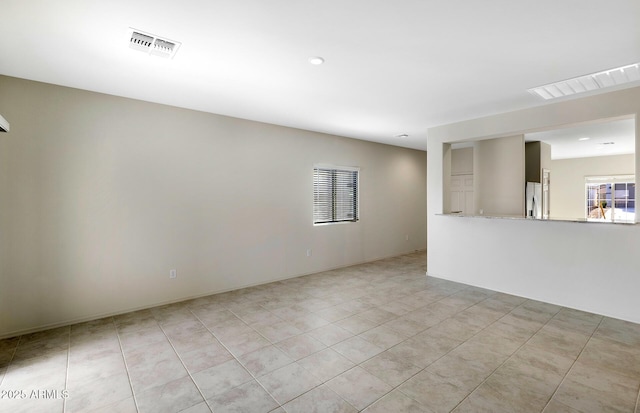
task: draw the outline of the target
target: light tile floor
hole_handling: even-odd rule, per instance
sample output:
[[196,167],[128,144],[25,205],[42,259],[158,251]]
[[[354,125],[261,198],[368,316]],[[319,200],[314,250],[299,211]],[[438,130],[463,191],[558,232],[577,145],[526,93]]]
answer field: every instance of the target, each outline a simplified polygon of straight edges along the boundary
[[280,412],[583,412],[637,412],[640,383],[640,325],[424,276],[426,255],[422,252],[302,277],[46,331],[0,341],[0,411],[5,412]]

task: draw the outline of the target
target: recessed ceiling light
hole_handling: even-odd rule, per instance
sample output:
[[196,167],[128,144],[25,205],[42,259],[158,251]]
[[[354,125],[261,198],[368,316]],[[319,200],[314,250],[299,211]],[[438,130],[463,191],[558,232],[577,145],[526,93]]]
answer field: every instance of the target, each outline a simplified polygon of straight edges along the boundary
[[581,137],[583,138],[579,138],[578,141],[586,141],[590,139],[589,137]]
[[410,135],[406,134],[401,134],[396,136],[398,138],[406,138]]
[[319,65],[323,64],[325,60],[322,57],[318,56],[313,56],[315,57],[311,57],[308,59],[309,63],[313,64],[314,65]]
[[606,88],[628,83],[640,81],[640,63],[633,64],[624,66],[582,76],[537,87],[527,90],[533,94],[539,96],[546,100],[563,97],[575,94],[599,89]]

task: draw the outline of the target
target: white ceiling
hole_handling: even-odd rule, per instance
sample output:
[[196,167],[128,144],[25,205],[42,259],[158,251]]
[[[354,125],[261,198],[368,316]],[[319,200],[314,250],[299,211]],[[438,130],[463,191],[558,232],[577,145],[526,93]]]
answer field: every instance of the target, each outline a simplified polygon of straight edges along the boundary
[[635,153],[635,119],[629,119],[619,120],[584,124],[555,130],[525,134],[525,141],[541,141],[547,143],[551,146],[551,159],[562,159],[627,154]]
[[[490,0],[483,1],[387,0],[179,0],[2,0],[0,34],[0,74],[62,85],[231,116],[426,150],[426,130],[437,125],[546,103],[528,93],[527,88],[640,61],[640,0],[540,0],[536,1]],[[128,48],[129,26],[183,43],[174,60],[149,56]],[[323,56],[326,64],[312,67],[307,60],[310,56]],[[406,132],[408,138],[393,138]]]

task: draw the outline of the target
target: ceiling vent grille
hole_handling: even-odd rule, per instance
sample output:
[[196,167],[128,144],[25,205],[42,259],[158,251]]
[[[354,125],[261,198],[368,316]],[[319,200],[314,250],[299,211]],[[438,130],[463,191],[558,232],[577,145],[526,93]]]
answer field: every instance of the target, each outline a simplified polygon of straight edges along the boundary
[[153,55],[168,58],[173,58],[175,55],[181,44],[178,42],[159,37],[136,29],[130,29],[130,39],[129,48],[147,53]]
[[574,78],[529,89],[529,92],[546,100],[564,97],[579,93],[602,89],[640,81],[640,63],[633,64],[604,71]]

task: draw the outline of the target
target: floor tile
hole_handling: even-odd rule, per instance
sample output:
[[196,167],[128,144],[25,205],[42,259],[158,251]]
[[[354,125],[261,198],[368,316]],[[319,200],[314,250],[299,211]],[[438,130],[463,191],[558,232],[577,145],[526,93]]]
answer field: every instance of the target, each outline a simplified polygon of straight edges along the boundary
[[563,382],[553,397],[553,400],[582,412],[601,412],[605,411],[626,412],[633,412],[635,408],[637,399],[634,397],[621,398],[616,395],[574,382]]
[[362,410],[387,393],[392,390],[392,387],[360,367],[355,367],[327,382],[329,387],[346,401],[357,409]]
[[215,345],[218,341],[207,329],[203,328],[201,330],[193,331],[187,335],[180,335],[169,338],[172,345],[179,354],[195,350],[210,345]]
[[246,354],[237,359],[255,378],[271,372],[277,369],[293,362],[294,360],[288,356],[282,351],[275,346],[271,345]]
[[421,371],[421,368],[413,365],[405,359],[397,356],[387,351],[376,356],[361,364],[361,367],[390,385],[396,387],[414,375]]
[[415,413],[431,413],[431,411],[414,400],[408,397],[399,391],[395,390],[386,395],[376,402],[362,411],[365,413],[387,413],[392,412]]
[[344,329],[332,324],[308,332],[309,335],[321,342],[327,346],[331,346],[353,336],[353,334]]
[[465,392],[469,393],[483,382],[494,370],[494,366],[487,366],[483,363],[465,359],[457,355],[450,354],[440,359],[429,366],[424,370],[435,376],[439,382],[445,382],[451,384]]
[[598,328],[594,334],[594,337],[599,338],[605,338],[620,342],[624,344],[635,346],[640,346],[640,325],[623,320],[613,319],[609,317],[604,317]]
[[65,332],[48,335],[33,335],[34,338],[24,341],[21,339],[13,355],[13,360],[23,360],[41,357],[48,354],[52,354],[64,351],[68,351],[70,344],[69,330],[68,327],[65,334]]
[[310,313],[303,316],[295,318],[289,321],[292,325],[302,331],[307,332],[329,324],[331,323],[317,314]]
[[409,338],[409,337],[404,334],[391,329],[385,326],[379,326],[358,335],[362,338],[382,349],[385,350],[390,348]]
[[561,377],[554,380],[544,381],[528,375],[529,370],[526,365],[519,368],[508,367],[499,369],[495,372],[483,383],[478,387],[470,397],[473,398],[480,397],[491,401],[491,404],[507,410],[516,411],[542,411],[560,383]]
[[251,381],[222,393],[208,400],[214,412],[219,413],[242,413],[246,412],[257,413],[267,413],[278,407],[278,403],[268,394],[260,384],[253,380]]
[[129,354],[125,354],[125,361],[133,388],[136,393],[140,393],[153,387],[159,386],[183,377],[188,374],[180,360],[168,342],[159,342],[132,350]]
[[13,390],[17,389],[26,391],[42,389],[64,389],[66,378],[66,368],[68,361],[68,351],[60,351],[56,353],[47,353],[43,356],[20,360],[15,360],[8,366],[1,384],[0,389],[7,390]]
[[126,374],[117,374],[110,377],[101,378],[74,388],[69,389],[69,397],[65,403],[65,412],[71,413],[76,412],[80,413],[107,406],[128,398],[132,396],[131,386]]
[[355,364],[331,348],[326,349],[299,360],[298,364],[300,365],[323,382],[325,382],[335,377],[349,369],[355,366]]
[[141,330],[158,326],[157,322],[150,310],[141,310],[113,317],[113,320],[119,334],[129,333],[134,331]]
[[588,342],[578,360],[586,365],[613,370],[621,374],[636,378],[640,377],[640,346],[630,345],[622,342],[598,338],[594,337]]
[[426,367],[452,350],[458,345],[458,341],[452,339],[434,338],[430,338],[426,336],[419,337],[415,336],[391,348],[388,351],[399,357],[404,358],[412,364],[422,368]]
[[157,325],[143,329],[120,334],[120,339],[122,347],[125,352],[129,351],[155,343],[168,341],[167,338],[161,328]]
[[126,375],[126,368],[122,353],[114,353],[98,358],[83,359],[75,361],[71,356],[68,364],[67,383],[67,388],[79,387],[85,383],[116,374],[121,374]]
[[209,407],[209,406],[206,402],[202,402],[189,408],[184,410],[180,411],[180,413],[212,413],[212,411]]
[[220,338],[220,342],[236,357],[239,357],[243,355],[269,345],[271,344],[270,342],[258,333],[254,331],[248,331],[250,332],[243,333],[236,336],[224,337]]
[[138,411],[133,397],[128,397],[128,398],[114,402],[105,406],[92,411],[92,413],[138,413]]
[[205,369],[216,366],[232,359],[233,359],[233,355],[223,346],[218,341],[188,352],[183,353],[178,350],[178,354],[188,371],[192,374]]
[[191,378],[187,376],[147,390],[135,395],[137,405],[140,413],[145,413],[176,412],[184,410],[203,402],[202,396],[196,387]]
[[235,321],[239,321],[239,318],[232,312],[228,310],[224,309],[217,309],[212,311],[207,309],[200,309],[198,310],[193,310],[194,315],[206,326],[210,328],[222,325],[226,323],[230,323]]
[[151,310],[157,322],[162,326],[168,325],[184,321],[195,320],[196,317],[184,304],[179,303],[158,307]]
[[272,324],[266,325],[251,325],[257,331],[264,337],[273,343],[276,343],[294,336],[298,335],[303,332],[288,322],[284,321],[280,321]]
[[364,318],[359,315],[354,315],[338,321],[334,323],[336,325],[346,330],[355,335],[362,333],[375,327],[379,324],[375,322],[368,320]]
[[359,314],[360,317],[370,321],[378,325],[384,323],[397,318],[397,315],[388,311],[383,310],[379,308],[373,308],[360,313]]
[[579,359],[571,368],[570,372],[565,378],[566,381],[571,381],[613,394],[620,394],[620,397],[627,397],[635,392],[640,388],[640,376],[630,376],[602,366],[595,367],[590,365],[585,364]]
[[358,411],[352,406],[339,396],[326,385],[321,385],[285,404],[284,409],[289,413],[324,413],[328,412],[339,413],[355,413]]
[[192,375],[194,381],[206,399],[209,399],[219,395],[233,388],[250,381],[254,378],[250,375],[242,365],[235,360],[231,360],[221,364],[198,372]]
[[425,370],[414,376],[398,387],[398,390],[410,398],[418,402],[432,412],[449,412],[469,394],[471,390],[459,387],[454,383]]
[[326,348],[324,344],[307,334],[302,334],[282,341],[277,343],[277,347],[294,360],[298,360],[308,356]]
[[279,404],[284,404],[317,386],[322,382],[302,367],[296,363],[292,363],[257,379],[276,400]]
[[369,359],[382,352],[383,350],[375,345],[359,337],[355,336],[345,340],[331,347],[333,349],[347,358],[355,364],[359,364]]
[[506,356],[510,356],[520,348],[525,342],[525,341],[502,336],[492,331],[491,327],[489,327],[475,335],[468,340],[467,343],[477,343],[492,349],[492,351]]
[[0,399],[0,412],[21,413],[63,413],[64,400],[62,399]]
[[418,319],[412,318],[412,314],[409,313],[395,319],[387,322],[382,325],[410,337],[418,334],[438,323],[440,321],[425,319]]

